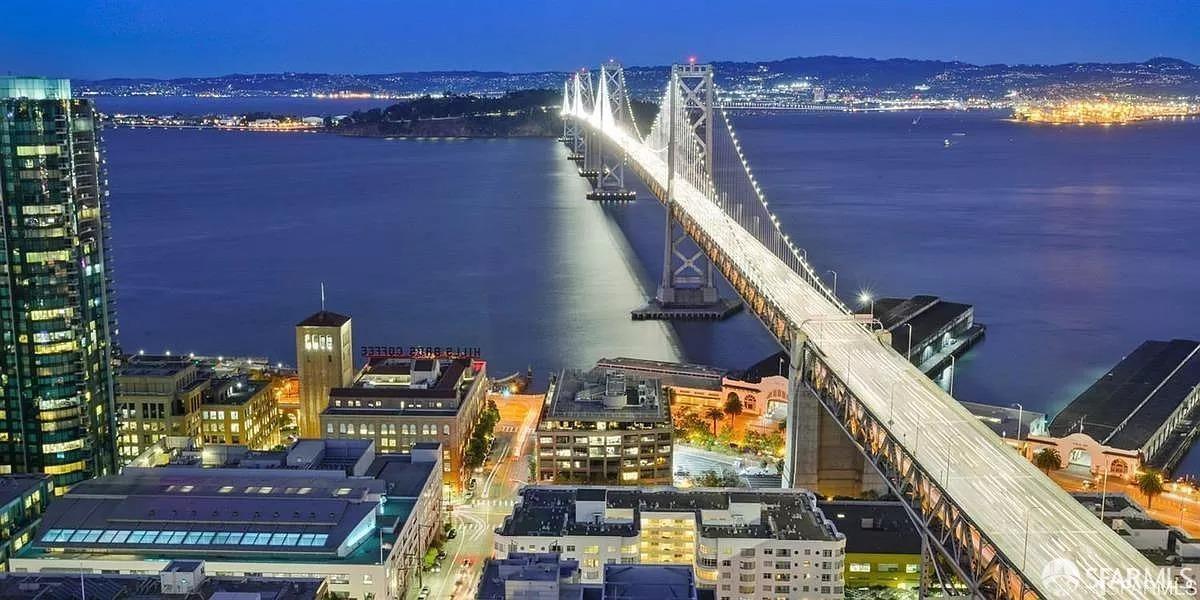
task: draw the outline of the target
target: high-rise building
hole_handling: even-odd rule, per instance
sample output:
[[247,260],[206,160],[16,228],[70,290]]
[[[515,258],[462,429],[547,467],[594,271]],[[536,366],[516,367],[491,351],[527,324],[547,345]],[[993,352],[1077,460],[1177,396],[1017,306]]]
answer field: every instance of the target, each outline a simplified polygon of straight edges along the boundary
[[300,436],[311,438],[322,437],[320,415],[329,403],[330,389],[348,386],[354,378],[354,363],[352,353],[352,333],[350,317],[328,311],[321,310],[299,323],[296,328],[296,350],[300,392],[299,423]]
[[672,482],[673,427],[669,400],[663,396],[661,381],[611,369],[597,368],[588,372],[563,370],[548,392],[535,434],[537,482],[546,483],[571,483],[621,485],[666,485]]
[[58,493],[87,478],[115,471],[114,375],[111,358],[116,326],[112,306],[108,249],[109,233],[107,193],[95,110],[89,100],[71,98],[70,81],[59,79],[0,77],[0,206],[3,210],[3,257],[0,262],[0,359],[4,362],[0,382],[0,473],[41,472],[52,476]]
[[365,439],[374,441],[382,451],[406,453],[416,444],[424,442],[441,442],[443,449],[444,481],[452,490],[461,490],[469,477],[467,451],[471,437],[486,405],[488,385],[486,362],[481,359],[443,355],[439,357],[371,357],[351,385],[332,389],[328,394],[329,405],[320,416],[323,437],[341,439]]
[[[631,565],[679,565],[691,568],[697,586],[714,590],[716,600],[840,600],[844,593],[843,572],[846,538],[818,507],[815,496],[808,491],[787,489],[697,488],[532,485],[521,488],[517,503],[495,532],[493,554],[496,559],[508,559],[516,553],[559,553],[561,558],[579,563],[579,583],[610,585],[613,567]],[[626,577],[619,577],[621,585],[633,583]],[[622,598],[654,596],[615,595]],[[659,582],[670,581],[664,573]],[[662,594],[663,598],[685,596]]]

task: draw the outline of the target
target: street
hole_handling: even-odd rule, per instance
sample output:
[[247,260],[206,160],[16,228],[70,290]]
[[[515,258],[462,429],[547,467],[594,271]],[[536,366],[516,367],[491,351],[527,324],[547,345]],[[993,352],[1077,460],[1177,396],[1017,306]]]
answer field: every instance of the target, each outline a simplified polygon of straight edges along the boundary
[[482,562],[491,557],[494,530],[511,511],[517,489],[527,481],[529,470],[531,431],[535,427],[543,395],[510,395],[490,394],[489,398],[495,400],[501,416],[495,428],[495,440],[493,448],[482,467],[473,475],[475,482],[472,498],[447,506],[447,513],[457,534],[455,538],[448,540],[443,549],[448,557],[438,562],[441,572],[421,572],[421,583],[412,585],[408,598],[416,598],[422,587],[429,587],[431,599],[465,599],[474,597],[480,577]]
[[1105,491],[1109,494],[1123,493],[1139,505],[1150,516],[1169,527],[1182,528],[1190,536],[1194,537],[1200,534],[1200,499],[1185,486],[1178,486],[1169,482],[1164,484],[1165,491],[1153,500],[1152,507],[1147,509],[1148,499],[1135,485],[1117,477],[1109,477],[1105,490],[1103,482],[1098,486],[1085,487],[1085,482],[1093,479],[1089,476],[1067,470],[1057,470],[1049,473],[1051,479],[1069,493],[1084,492],[1099,494]]

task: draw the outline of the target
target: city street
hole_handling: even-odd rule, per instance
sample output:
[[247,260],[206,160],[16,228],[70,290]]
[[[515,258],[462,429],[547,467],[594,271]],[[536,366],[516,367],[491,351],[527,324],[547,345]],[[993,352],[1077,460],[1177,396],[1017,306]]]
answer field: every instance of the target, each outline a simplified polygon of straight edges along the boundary
[[485,463],[474,476],[475,482],[472,498],[459,500],[446,511],[458,535],[445,544],[446,558],[439,562],[441,572],[421,572],[421,583],[413,585],[408,597],[416,599],[422,587],[430,588],[430,599],[460,599],[473,598],[479,581],[482,562],[491,556],[494,530],[511,511],[518,488],[528,480],[532,430],[535,426],[543,395],[504,395],[493,394],[488,397],[496,401],[501,417],[495,428],[495,444]]
[[[1153,500],[1152,508],[1147,509],[1147,497],[1135,485],[1116,477],[1109,477],[1105,491],[1109,494],[1124,494],[1137,504],[1153,518],[1170,527],[1182,528],[1190,536],[1195,537],[1200,534],[1200,499],[1195,494],[1184,491],[1190,488],[1169,483],[1164,484],[1165,491]],[[1068,470],[1050,471],[1050,478],[1060,485],[1063,489],[1071,493],[1082,492],[1101,494],[1103,484],[1085,487],[1085,482],[1091,480],[1091,477]]]

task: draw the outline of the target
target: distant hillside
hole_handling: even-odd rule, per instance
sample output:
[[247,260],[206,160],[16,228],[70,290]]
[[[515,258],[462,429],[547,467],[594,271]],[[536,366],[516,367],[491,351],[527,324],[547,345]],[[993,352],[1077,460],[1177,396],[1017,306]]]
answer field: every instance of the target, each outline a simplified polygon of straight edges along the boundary
[[[953,61],[816,56],[754,62],[715,62],[721,86],[753,89],[806,80],[832,91],[869,95],[907,94],[920,85],[922,92],[935,96],[998,98],[1013,90],[1035,95],[1085,91],[1125,92],[1143,94],[1200,95],[1200,66],[1174,58],[1157,58],[1137,63],[1072,63],[1053,65],[977,65]],[[457,94],[498,95],[508,91],[530,89],[560,89],[566,72],[511,73],[466,71],[440,71],[361,75],[301,73],[237,74],[215,77],[168,79],[110,79],[74,82],[79,91],[102,94],[132,94],[194,95],[209,94],[245,96],[278,95],[306,95],[350,92],[389,95]],[[652,98],[660,93],[668,72],[667,66],[627,67],[626,74],[632,91],[637,97]]]
[[[816,56],[757,62],[718,62],[714,64],[719,82],[726,86],[766,86],[808,79],[829,89],[867,94],[908,94],[918,86],[928,86],[927,94],[932,96],[977,97],[998,98],[1013,90],[1032,95],[1099,90],[1145,94],[1200,95],[1200,66],[1174,58],[1156,58],[1140,63],[1072,63],[1052,65],[975,65],[963,62],[901,59],[872,59],[832,56]],[[667,75],[667,66],[626,68],[627,81],[642,94],[659,92]]]
[[394,136],[417,137],[549,137],[561,134],[562,124],[557,112],[561,94],[557,91],[533,90],[508,93],[496,98],[467,95],[449,95],[435,98],[427,96],[394,104],[385,108],[354,112],[334,127],[333,131],[344,135],[376,137]]
[[[554,137],[561,135],[563,125],[558,113],[562,94],[557,90],[526,90],[506,93],[498,97],[486,97],[456,94],[438,97],[427,96],[400,102],[385,108],[354,112],[331,129],[335,133],[352,136],[387,137]],[[648,128],[658,107],[650,103],[634,102],[635,116],[643,128]]]

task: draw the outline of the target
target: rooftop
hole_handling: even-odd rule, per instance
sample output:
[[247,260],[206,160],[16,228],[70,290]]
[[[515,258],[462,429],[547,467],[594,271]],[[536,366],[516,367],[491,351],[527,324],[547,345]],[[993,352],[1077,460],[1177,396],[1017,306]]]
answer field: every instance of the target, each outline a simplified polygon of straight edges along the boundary
[[1054,418],[1049,427],[1050,435],[1061,437],[1080,431],[1108,446],[1129,450],[1139,450],[1161,426],[1166,419],[1200,383],[1200,342],[1177,339],[1169,341],[1146,341],[1078,396]]
[[744,370],[731,372],[728,377],[751,383],[759,383],[764,377],[779,376],[787,377],[789,373],[789,356],[786,351],[779,351],[757,362]]
[[[89,600],[137,600],[180,599],[180,595],[163,595],[160,575],[85,574],[44,572],[39,574],[0,573],[0,600],[76,600],[85,597]],[[315,600],[323,597],[325,586],[322,579],[231,577],[207,577],[195,592],[186,597],[193,600],[215,600],[219,598],[252,598],[256,600]]]
[[603,599],[608,600],[650,600],[693,599],[697,597],[693,570],[690,565],[646,565],[605,564],[603,577],[604,585]]
[[602,358],[595,365],[599,369],[624,371],[638,377],[658,379],[662,386],[673,386],[703,389],[720,389],[722,380],[727,374],[726,370],[704,365],[661,361],[626,357]]
[[50,477],[40,474],[12,474],[0,476],[0,508],[48,484]]
[[250,379],[241,375],[232,377],[214,380],[210,388],[203,397],[203,404],[235,405],[243,405],[251,399],[268,385],[268,381]]
[[[695,515],[701,535],[705,537],[749,538],[832,541],[842,537],[817,507],[815,497],[805,490],[695,489],[684,490],[670,487],[642,488],[583,486],[531,486],[521,489],[519,501],[497,532],[509,536],[608,535],[633,538],[641,529],[640,516],[642,511],[691,513]],[[588,508],[578,506],[577,502],[602,502],[605,509],[633,509],[633,519],[609,519],[579,512]]]
[[194,367],[194,362],[186,356],[142,355],[131,355],[125,359],[124,363],[119,370],[119,377],[171,377]]
[[1021,440],[1026,438],[1030,435],[1031,427],[1036,433],[1044,424],[1039,425],[1046,416],[1042,413],[1030,410],[970,402],[960,401],[960,404],[1001,437],[1017,438],[1019,433]]
[[69,79],[54,78],[32,77],[0,76],[0,100],[13,99],[48,100],[64,100],[71,99],[72,93]]
[[297,327],[339,327],[349,321],[350,317],[329,311],[322,310],[315,313],[297,324]]
[[559,596],[559,600],[577,600],[583,596],[578,581],[578,562],[570,559],[561,559],[559,553],[510,553],[506,559],[490,559],[485,564],[476,595],[477,600],[504,600],[509,597],[506,592],[506,583],[511,582],[560,582]]
[[246,454],[215,468],[170,464],[158,467],[126,467],[121,474],[83,481],[48,506],[35,541],[20,552],[22,558],[34,558],[48,550],[72,553],[81,559],[90,555],[117,553],[184,559],[236,557],[240,560],[305,560],[377,563],[379,535],[362,535],[365,527],[398,533],[411,513],[416,499],[430,479],[440,480],[435,461],[440,450],[433,450],[434,461],[418,460],[417,456],[374,456],[372,442],[352,440],[301,440],[284,452],[265,457]]
[[919,555],[921,551],[920,536],[904,508],[897,502],[860,501],[817,502],[824,515],[834,523],[838,531],[846,535],[846,553],[878,553]]
[[936,296],[928,295],[917,295],[910,298],[879,298],[873,302],[874,316],[879,319],[884,329],[892,332],[892,347],[902,354],[908,352],[910,332],[912,337],[911,346],[915,356],[919,347],[926,344],[949,323],[956,321],[973,309],[971,305],[945,301]]
[[667,400],[661,397],[661,380],[630,375],[622,371],[603,368],[597,368],[585,373],[578,370],[564,370],[559,375],[553,397],[543,416],[543,420],[580,421],[636,421],[669,422],[670,414]]
[[460,404],[467,396],[483,368],[483,362],[466,358],[450,359],[423,359],[383,357],[371,359],[360,372],[351,387],[335,388],[330,391],[330,403],[325,412],[329,414],[403,414],[409,412],[420,414],[455,414]]

